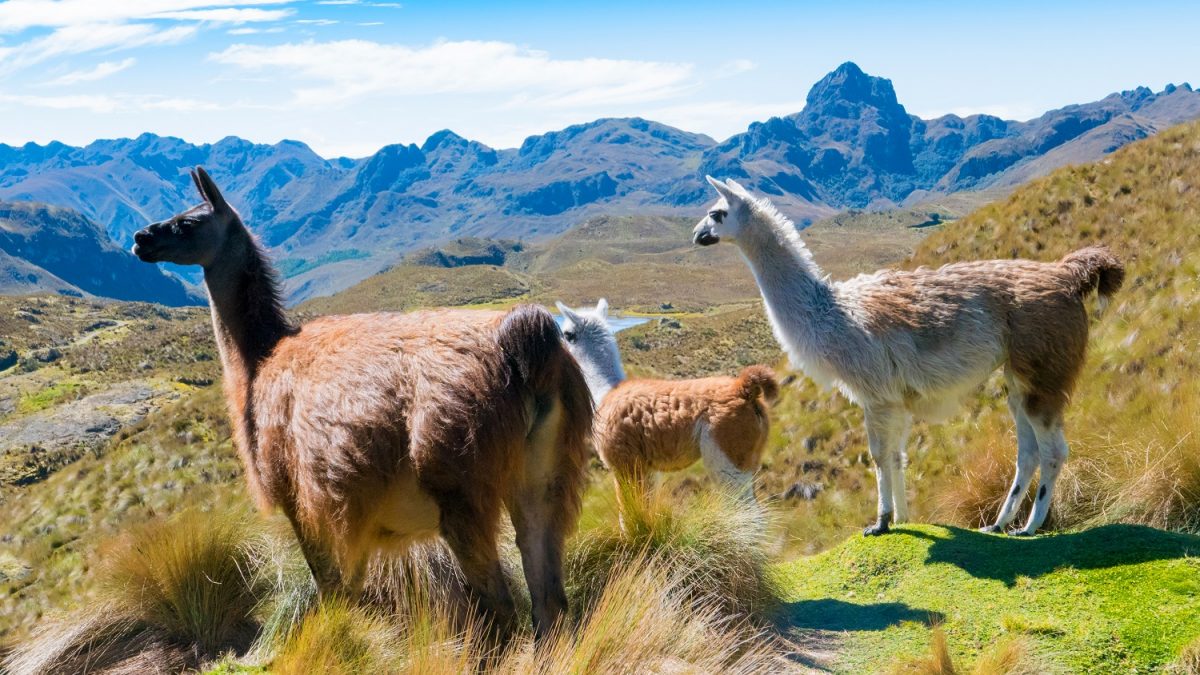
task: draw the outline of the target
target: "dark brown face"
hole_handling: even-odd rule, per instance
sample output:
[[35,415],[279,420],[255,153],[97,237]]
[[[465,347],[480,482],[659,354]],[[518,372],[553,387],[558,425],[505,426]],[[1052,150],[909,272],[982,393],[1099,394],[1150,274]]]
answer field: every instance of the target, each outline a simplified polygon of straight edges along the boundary
[[216,257],[225,239],[226,230],[234,218],[234,213],[224,200],[215,184],[203,169],[199,168],[192,173],[193,181],[205,202],[162,222],[152,224],[135,233],[132,253],[141,260],[148,263],[167,262],[183,265],[195,265],[208,266]]
[[161,222],[152,224],[135,233],[132,253],[146,263],[169,262],[184,265],[206,265],[215,254],[220,239],[217,235],[220,228],[210,207],[205,204]]

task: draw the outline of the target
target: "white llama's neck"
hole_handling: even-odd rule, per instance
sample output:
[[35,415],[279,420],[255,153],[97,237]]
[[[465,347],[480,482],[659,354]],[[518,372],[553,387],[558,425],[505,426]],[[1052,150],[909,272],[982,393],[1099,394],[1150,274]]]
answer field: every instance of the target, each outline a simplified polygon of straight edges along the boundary
[[614,337],[610,334],[608,339],[602,343],[589,345],[576,354],[581,369],[594,403],[598,408],[605,395],[626,378],[618,348]]
[[837,320],[836,300],[832,289],[801,239],[793,223],[768,204],[751,204],[747,221],[738,236],[738,244],[755,277],[766,305],[767,311],[777,335],[786,339],[788,350],[794,360],[801,356],[792,352],[796,349],[810,352],[816,349],[820,336],[826,332],[828,322]]

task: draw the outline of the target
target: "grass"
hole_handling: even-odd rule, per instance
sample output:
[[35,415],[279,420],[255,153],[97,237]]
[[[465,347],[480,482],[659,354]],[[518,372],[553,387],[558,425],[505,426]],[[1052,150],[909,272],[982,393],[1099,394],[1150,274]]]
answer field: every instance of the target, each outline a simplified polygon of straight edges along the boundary
[[1023,638],[1049,669],[1070,672],[1147,672],[1169,665],[1200,630],[1200,537],[1129,525],[1113,525],[1028,540],[991,535],[950,527],[914,525],[901,527],[894,536],[873,539],[853,538],[826,552],[781,566],[793,625],[799,632],[841,631],[839,672],[879,672],[899,658],[917,658],[926,653],[932,625],[945,632],[949,655],[956,662],[975,658],[982,648],[1006,637]]
[[479,668],[499,673],[617,672],[673,670],[761,673],[786,671],[788,644],[769,634],[763,621],[776,593],[761,542],[750,525],[760,517],[758,509],[712,498],[686,508],[655,501],[638,516],[635,532],[623,540],[613,526],[597,525],[573,542],[568,556],[567,581],[573,610],[570,625],[536,645],[526,629],[498,650],[459,593],[444,593],[446,583],[435,557],[418,557],[406,580],[395,576],[404,566],[375,566],[370,603],[361,605],[334,598],[313,607],[312,585],[288,536],[242,511],[190,511],[140,524],[100,549],[84,603],[73,611],[59,612],[19,644],[5,666],[14,671],[79,668],[86,657],[93,668],[211,668],[222,673],[265,666],[272,672],[386,672],[459,673]]

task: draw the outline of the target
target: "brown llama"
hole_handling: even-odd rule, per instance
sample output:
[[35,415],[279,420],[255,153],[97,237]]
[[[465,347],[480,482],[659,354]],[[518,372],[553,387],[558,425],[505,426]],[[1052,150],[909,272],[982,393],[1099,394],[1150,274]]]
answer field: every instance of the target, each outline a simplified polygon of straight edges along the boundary
[[290,520],[321,594],[359,592],[367,559],[376,552],[401,552],[411,542],[440,534],[455,555],[476,601],[501,630],[513,625],[514,604],[502,572],[497,543],[502,505],[511,516],[531,597],[535,632],[544,636],[567,607],[561,568],[564,540],[578,521],[592,411],[583,375],[560,342],[560,333],[548,311],[525,305],[506,312],[446,310],[322,317],[295,327],[284,313],[276,276],[263,250],[202,168],[191,174],[204,203],[136,233],[133,251],[142,261],[202,266],[224,373],[224,385],[236,443],[250,492],[263,510],[278,506]]
[[767,405],[778,396],[779,387],[772,371],[764,366],[748,366],[736,377],[715,377],[681,380],[626,379],[615,337],[607,319],[607,300],[601,299],[595,309],[572,310],[560,302],[556,304],[563,317],[563,332],[568,349],[580,364],[597,409],[593,434],[594,447],[615,478],[618,501],[624,502],[626,490],[645,491],[650,473],[680,471],[701,460],[715,481],[746,499],[754,499],[753,475],[760,466],[769,431]]

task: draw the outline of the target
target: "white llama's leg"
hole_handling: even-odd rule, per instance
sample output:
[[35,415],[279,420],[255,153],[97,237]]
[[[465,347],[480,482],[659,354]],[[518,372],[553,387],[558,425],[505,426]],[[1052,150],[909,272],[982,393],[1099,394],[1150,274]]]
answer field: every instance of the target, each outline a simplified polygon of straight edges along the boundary
[[708,429],[704,427],[698,437],[702,460],[706,469],[717,483],[727,489],[738,498],[748,501],[754,501],[754,477],[752,471],[743,471],[733,464],[713,437]]
[[1039,449],[1040,463],[1039,488],[1029,519],[1024,529],[1015,534],[1032,537],[1044,522],[1049,510],[1053,497],[1057,480],[1068,456],[1069,450],[1063,429],[1061,419],[1046,424],[1036,419],[1029,419],[1036,436]]
[[898,450],[898,432],[905,415],[904,411],[891,406],[885,407],[873,407],[865,409],[865,419],[869,448],[875,467],[878,491],[877,519],[876,523],[864,529],[864,535],[869,536],[887,533],[894,518],[894,498],[895,456]]
[[1014,419],[1017,438],[1017,459],[1015,476],[1001,510],[994,524],[983,528],[983,532],[1003,532],[1005,528],[1013,519],[1031,484],[1034,472],[1037,467],[1039,454],[1037,437],[1022,404],[1023,395],[1016,389],[1014,380],[1009,376],[1009,385],[1008,405]]
[[911,427],[911,415],[905,413],[897,423],[894,432],[896,447],[891,456],[892,483],[893,497],[893,522],[898,524],[908,522],[908,513],[907,494],[905,480],[906,446]]

